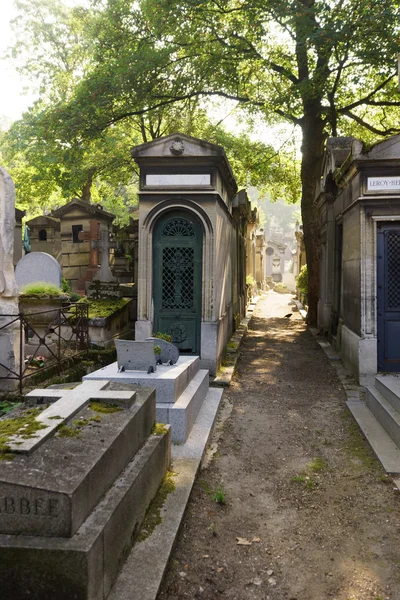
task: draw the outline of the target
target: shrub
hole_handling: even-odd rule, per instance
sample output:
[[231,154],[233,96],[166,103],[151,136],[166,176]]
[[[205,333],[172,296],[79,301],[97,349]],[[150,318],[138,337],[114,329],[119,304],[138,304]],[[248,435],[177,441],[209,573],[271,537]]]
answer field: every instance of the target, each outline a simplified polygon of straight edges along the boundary
[[299,274],[297,278],[296,279],[296,283],[297,287],[300,291],[301,292],[305,294],[308,294],[308,274],[307,265],[303,265]]
[[247,275],[246,278],[246,284],[252,287],[254,287],[256,284],[256,282],[253,276],[251,275]]
[[152,334],[152,337],[156,338],[161,339],[170,343],[172,343],[172,339],[173,339],[171,335],[162,333],[161,332],[157,332]]
[[51,297],[57,297],[62,295],[62,290],[54,284],[50,284],[45,282],[37,282],[29,284],[22,287],[20,291],[24,296]]
[[61,288],[64,293],[70,293],[71,289],[69,284],[67,280],[63,277],[62,280],[62,288]]

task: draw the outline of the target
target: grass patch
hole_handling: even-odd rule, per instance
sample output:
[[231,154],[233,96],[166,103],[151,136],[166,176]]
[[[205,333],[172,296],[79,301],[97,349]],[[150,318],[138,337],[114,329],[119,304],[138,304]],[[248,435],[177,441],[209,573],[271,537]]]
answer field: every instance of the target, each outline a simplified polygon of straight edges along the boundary
[[157,494],[149,506],[140,532],[137,539],[138,542],[142,542],[152,534],[157,525],[159,525],[162,521],[161,510],[169,494],[174,491],[176,487],[173,478],[176,474],[170,471],[169,470],[163,479]]
[[214,492],[213,497],[213,498],[216,503],[221,505],[225,505],[226,501],[226,493],[221,483],[220,486],[219,484]]
[[43,297],[58,297],[62,294],[62,290],[54,284],[50,284],[45,282],[35,282],[21,287],[20,293],[24,296]]
[[310,469],[314,472],[318,472],[322,471],[326,469],[327,465],[324,459],[320,457],[318,457],[314,459],[310,465]]

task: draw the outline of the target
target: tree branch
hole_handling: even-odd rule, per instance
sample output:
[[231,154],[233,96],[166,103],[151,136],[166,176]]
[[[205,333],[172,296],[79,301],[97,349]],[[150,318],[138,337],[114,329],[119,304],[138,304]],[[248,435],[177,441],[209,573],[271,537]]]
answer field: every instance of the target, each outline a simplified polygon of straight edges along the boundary
[[360,125],[375,134],[381,136],[393,135],[399,133],[400,129],[394,128],[390,128],[386,130],[380,130],[373,126],[368,123],[355,114],[348,110],[341,113],[354,120]]

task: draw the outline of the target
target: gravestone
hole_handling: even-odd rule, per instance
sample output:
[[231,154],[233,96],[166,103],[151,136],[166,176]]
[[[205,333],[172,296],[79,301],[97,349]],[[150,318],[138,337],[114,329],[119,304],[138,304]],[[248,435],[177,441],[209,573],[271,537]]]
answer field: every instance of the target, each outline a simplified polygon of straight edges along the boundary
[[[29,401],[37,401],[37,407],[23,405],[3,419],[21,419],[21,427],[8,444],[9,448],[0,461],[0,566],[1,598],[24,600],[105,600],[109,595],[120,569],[136,538],[148,506],[155,494],[170,463],[170,434],[168,426],[161,434],[152,432],[155,416],[155,395],[153,390],[114,391],[108,381],[84,382],[70,390],[53,389],[37,390],[29,394]],[[24,424],[26,418],[32,430],[32,423],[42,428],[27,436]],[[53,404],[41,411],[42,405],[54,400]],[[138,582],[138,594],[144,582]]]
[[20,363],[20,336],[19,321],[5,315],[18,315],[18,287],[15,279],[13,261],[15,217],[15,190],[13,181],[7,172],[0,166],[0,389],[14,389],[17,384],[17,380],[10,377],[16,377],[19,371]]
[[90,242],[89,261],[89,265],[87,270],[83,277],[78,280],[78,291],[82,294],[86,294],[86,283],[90,283],[93,279],[98,270],[99,260],[99,249],[96,242],[100,239],[100,221],[96,220],[89,220],[89,231],[80,231],[77,238],[81,241],[86,241]]
[[15,276],[18,286],[22,287],[31,283],[42,282],[55,285],[60,288],[62,283],[62,273],[61,268],[57,260],[49,254],[42,252],[33,252],[24,256],[17,264],[15,272]]
[[88,287],[87,294],[89,298],[97,299],[120,298],[122,295],[118,282],[111,272],[109,264],[109,256],[110,248],[115,247],[116,243],[111,241],[109,232],[106,230],[102,230],[100,236],[100,240],[91,242],[95,247],[101,250],[101,257],[100,268],[94,276],[92,282]]
[[118,369],[126,371],[137,371],[156,372],[156,360],[154,350],[154,343],[151,341],[145,341],[115,340],[115,344],[117,352]]
[[179,351],[177,347],[173,344],[165,340],[158,338],[150,337],[145,340],[148,341],[152,341],[155,347],[157,344],[161,349],[161,353],[160,357],[161,363],[168,363],[172,365],[178,361],[179,357]]

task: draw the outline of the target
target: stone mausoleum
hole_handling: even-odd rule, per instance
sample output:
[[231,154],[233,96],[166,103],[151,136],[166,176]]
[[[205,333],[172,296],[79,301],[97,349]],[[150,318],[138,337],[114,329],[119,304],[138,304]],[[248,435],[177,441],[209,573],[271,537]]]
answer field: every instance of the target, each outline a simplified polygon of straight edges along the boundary
[[340,352],[345,363],[362,384],[370,384],[377,373],[400,372],[400,136],[396,135],[368,149],[359,140],[352,138],[330,138],[327,142],[320,189],[316,199],[320,214],[322,243],[321,250],[321,286],[319,306],[319,326],[327,332],[329,338]]
[[139,217],[138,319],[136,323],[136,340],[144,340],[157,331],[170,334],[182,353],[200,355],[201,366],[214,375],[220,363],[224,347],[240,315],[244,314],[246,299],[246,244],[247,224],[252,218],[250,203],[244,193],[237,197],[237,185],[229,163],[222,147],[181,134],[173,134],[133,148],[130,152],[140,168]]

